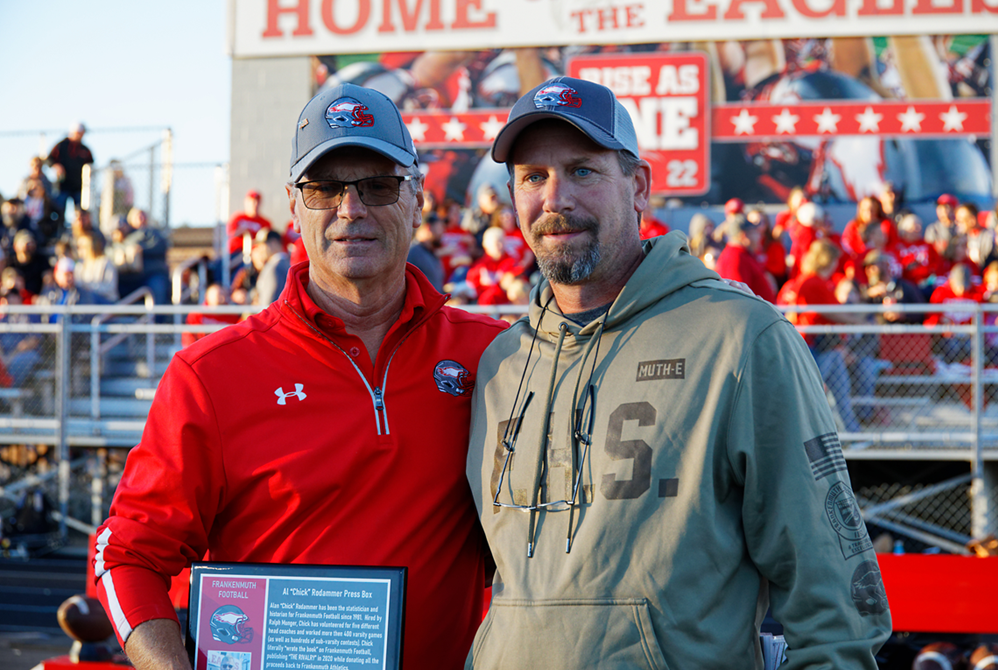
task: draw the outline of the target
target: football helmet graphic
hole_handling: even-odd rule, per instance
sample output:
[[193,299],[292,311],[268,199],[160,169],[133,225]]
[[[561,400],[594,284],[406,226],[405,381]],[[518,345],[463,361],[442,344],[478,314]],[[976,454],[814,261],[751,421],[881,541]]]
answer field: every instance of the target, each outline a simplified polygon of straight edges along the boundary
[[374,125],[374,115],[365,113],[369,109],[354,98],[345,97],[334,101],[328,108],[325,115],[327,121],[332,128],[370,127]]
[[249,618],[241,609],[233,605],[224,605],[215,610],[211,615],[209,623],[213,639],[230,645],[239,643],[250,642],[253,636],[253,630],[245,625]]
[[442,360],[434,367],[434,380],[439,391],[447,393],[453,396],[468,396],[474,388],[474,383],[469,372],[465,367],[453,360]]
[[544,87],[537,91],[533,100],[536,107],[540,108],[561,106],[577,108],[581,106],[582,101],[575,90],[564,84],[556,83]]

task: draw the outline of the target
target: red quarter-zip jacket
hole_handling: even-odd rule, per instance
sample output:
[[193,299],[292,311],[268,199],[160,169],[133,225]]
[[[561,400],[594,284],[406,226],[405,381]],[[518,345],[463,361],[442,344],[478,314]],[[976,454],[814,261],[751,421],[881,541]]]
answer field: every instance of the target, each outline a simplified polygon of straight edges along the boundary
[[471,393],[480,354],[506,324],[444,306],[445,300],[412,265],[406,268],[406,295],[402,314],[381,345],[374,367],[360,339],[347,333],[341,321],[322,312],[307,295],[308,262],[293,267],[281,298],[258,315],[204,338],[175,355],[160,384],[140,444],[131,451],[107,520],[99,530],[95,566],[99,595],[123,645],[134,626],[153,618],[176,618],[167,594],[169,579],[193,560],[403,566],[409,568],[403,663],[406,669],[462,667],[483,610],[487,550],[465,475]]

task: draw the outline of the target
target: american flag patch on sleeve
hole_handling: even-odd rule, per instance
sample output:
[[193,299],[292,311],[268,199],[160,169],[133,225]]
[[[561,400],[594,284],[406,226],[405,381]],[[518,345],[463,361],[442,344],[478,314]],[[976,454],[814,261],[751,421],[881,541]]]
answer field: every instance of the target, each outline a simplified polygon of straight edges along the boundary
[[834,432],[819,436],[804,443],[805,450],[808,458],[816,481],[828,476],[835,472],[847,470],[846,462],[842,453],[838,435]]

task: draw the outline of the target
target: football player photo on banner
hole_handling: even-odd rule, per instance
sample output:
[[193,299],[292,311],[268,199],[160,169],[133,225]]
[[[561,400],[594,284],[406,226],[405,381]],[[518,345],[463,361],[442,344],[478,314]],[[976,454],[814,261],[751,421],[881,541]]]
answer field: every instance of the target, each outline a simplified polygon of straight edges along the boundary
[[652,163],[652,193],[695,206],[719,206],[735,196],[749,203],[783,204],[795,187],[803,188],[808,198],[824,204],[853,203],[867,196],[877,196],[889,181],[906,207],[925,203],[930,209],[941,192],[991,208],[991,52],[988,34],[966,34],[846,38],[762,39],[732,42],[687,42],[488,49],[454,52],[438,50],[314,56],[312,60],[314,89],[351,83],[383,91],[398,107],[417,148],[426,190],[435,198],[441,218],[447,220],[449,206],[472,206],[482,185],[489,185],[504,199],[508,173],[489,159],[489,150],[517,98],[545,81],[565,74],[608,86],[631,114],[642,158]]
[[187,648],[193,670],[353,670],[357,668],[399,669],[401,656],[406,568],[389,568],[257,564],[196,563],[192,566]]

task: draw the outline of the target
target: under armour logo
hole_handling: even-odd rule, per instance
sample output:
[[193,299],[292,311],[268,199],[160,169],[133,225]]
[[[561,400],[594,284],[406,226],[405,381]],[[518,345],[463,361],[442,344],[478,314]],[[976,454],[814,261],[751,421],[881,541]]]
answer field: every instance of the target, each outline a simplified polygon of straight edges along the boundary
[[286,405],[286,399],[293,396],[297,397],[300,402],[307,397],[303,390],[303,384],[297,383],[295,385],[295,391],[287,393],[284,392],[282,387],[277,388],[274,392],[278,399],[277,402],[278,405]]

